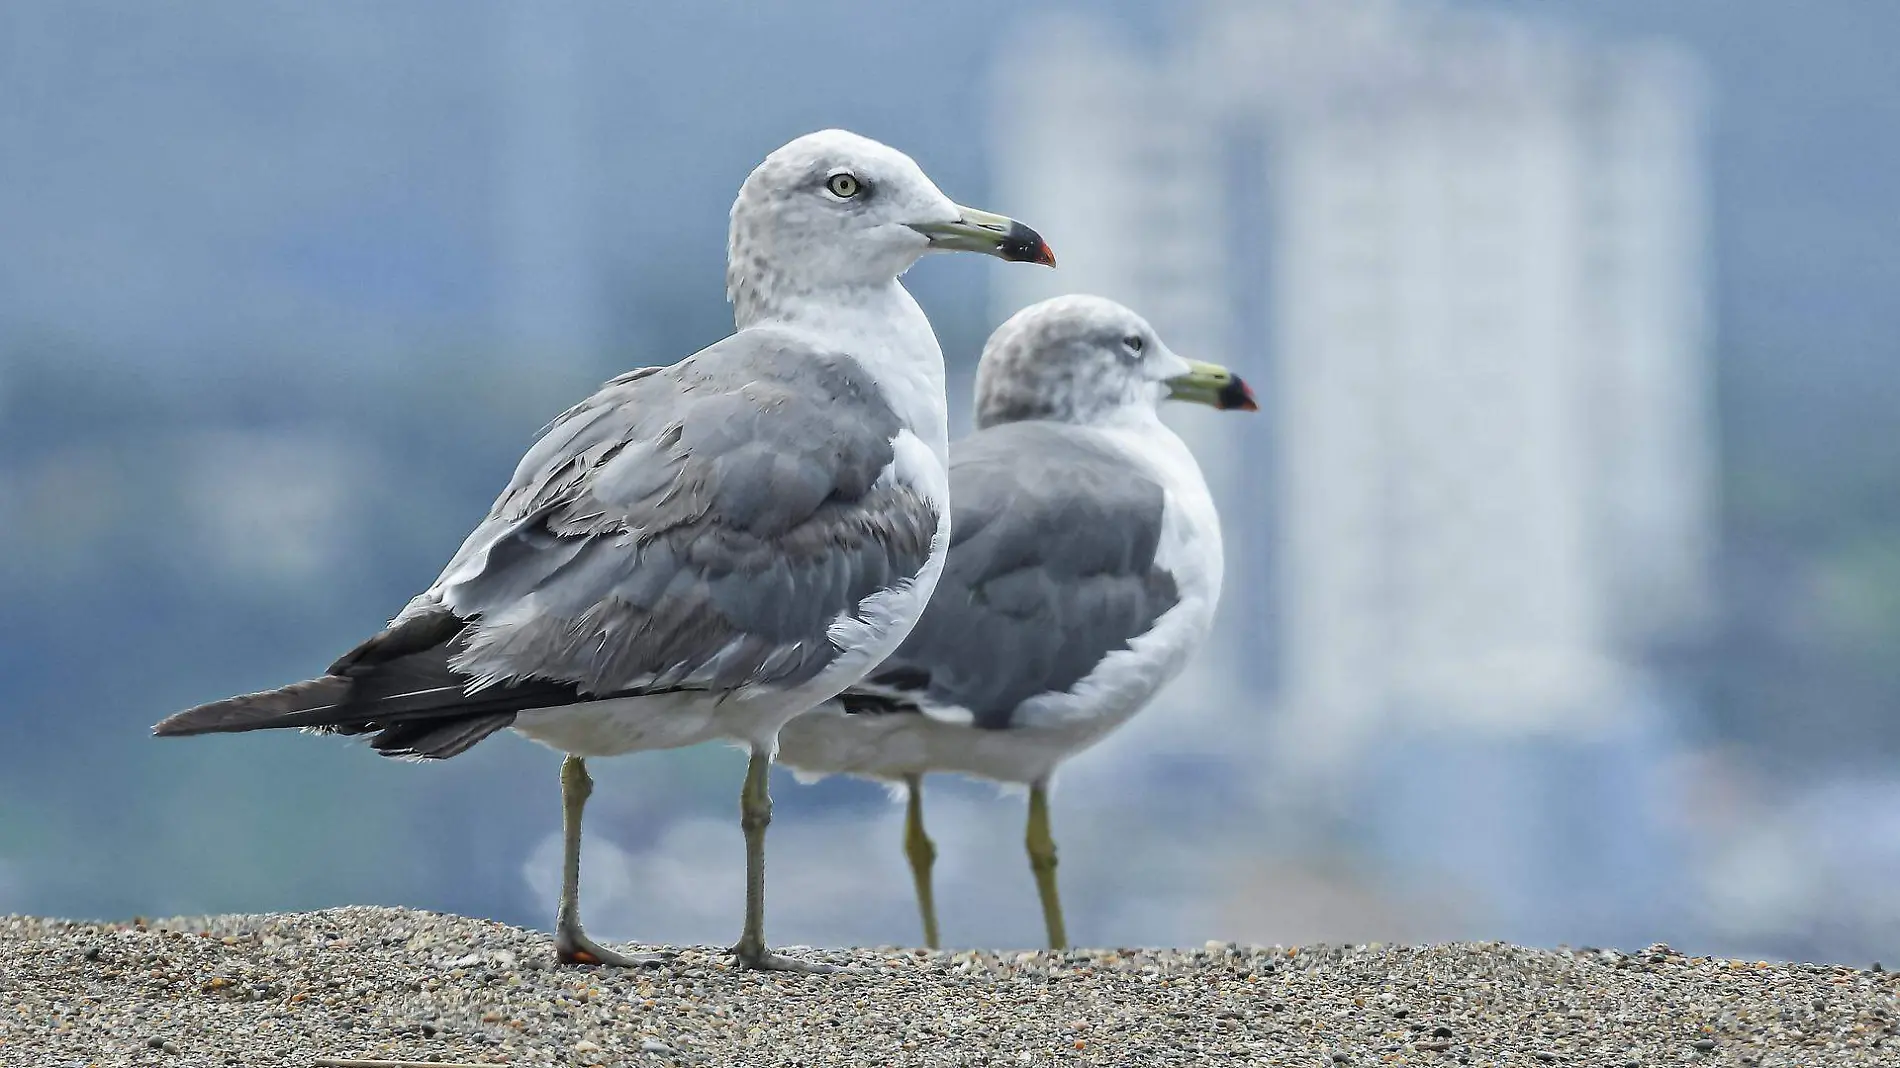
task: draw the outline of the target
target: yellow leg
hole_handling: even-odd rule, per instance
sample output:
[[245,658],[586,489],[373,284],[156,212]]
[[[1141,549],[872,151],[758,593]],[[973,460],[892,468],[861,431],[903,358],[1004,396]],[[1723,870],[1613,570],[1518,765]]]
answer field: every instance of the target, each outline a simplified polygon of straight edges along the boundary
[[1056,878],[1057,857],[1056,844],[1050,832],[1046,784],[1039,781],[1031,786],[1025,843],[1041,902],[1050,948],[1060,950],[1067,948],[1067,940]]
[[764,845],[766,831],[771,821],[772,803],[768,791],[770,759],[765,750],[754,748],[751,753],[741,797],[741,822],[746,844],[746,896],[744,925],[741,938],[731,951],[741,967],[763,970],[828,973],[838,970],[829,965],[803,962],[767,950],[763,934],[764,890]]
[[629,967],[659,964],[671,958],[671,953],[623,954],[605,948],[587,936],[580,921],[578,909],[579,869],[582,816],[594,785],[581,758],[570,755],[565,758],[562,768],[564,849],[562,887],[558,908],[555,938],[557,957],[561,963]]
[[904,846],[912,871],[918,905],[922,921],[926,946],[932,949],[940,948],[939,933],[934,903],[932,873],[936,852],[934,844],[928,836],[924,825],[921,797],[922,784],[921,775],[906,776],[907,810]]

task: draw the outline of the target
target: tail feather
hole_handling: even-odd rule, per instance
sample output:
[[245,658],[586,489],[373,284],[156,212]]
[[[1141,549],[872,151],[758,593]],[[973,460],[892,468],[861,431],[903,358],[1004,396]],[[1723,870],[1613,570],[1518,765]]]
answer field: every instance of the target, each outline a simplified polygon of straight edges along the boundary
[[154,726],[154,733],[163,737],[287,728],[324,728],[346,733],[367,733],[387,725],[493,715],[577,703],[587,699],[571,685],[535,680],[489,687],[472,694],[466,693],[467,677],[447,673],[422,685],[391,687],[397,680],[381,674],[352,678],[329,675],[277,689],[225,699],[176,713]]
[[848,714],[866,715],[921,712],[920,697],[930,689],[931,677],[927,671],[901,665],[894,668],[886,667],[865,678],[837,697]]
[[369,743],[384,755],[441,758],[457,755],[491,734],[512,724],[518,712],[632,695],[635,691],[587,696],[572,684],[536,679],[494,683],[469,692],[474,678],[451,667],[452,660],[464,647],[467,621],[440,606],[418,610],[339,658],[323,676],[276,689],[232,697],[179,712],[160,721],[152,730],[158,736],[184,736],[272,729],[300,728],[347,735],[373,735]]
[[915,713],[920,711],[914,701],[878,692],[852,689],[838,695],[837,700],[846,713],[854,715],[877,715],[901,713]]
[[374,734],[370,744],[387,755],[439,758],[458,754],[490,734],[509,726],[519,711],[577,703],[586,699],[573,685],[533,679],[490,686],[468,693],[471,678],[449,666],[454,647],[442,646],[377,663],[361,657],[347,667],[348,675],[334,673],[277,689],[215,701],[167,717],[152,728],[159,737],[299,728],[349,735]]
[[153,727],[154,734],[161,736],[185,736],[209,733],[238,732],[266,728],[320,725],[322,711],[334,709],[347,701],[352,681],[339,676],[327,675],[280,688],[238,696],[197,706],[167,717]]

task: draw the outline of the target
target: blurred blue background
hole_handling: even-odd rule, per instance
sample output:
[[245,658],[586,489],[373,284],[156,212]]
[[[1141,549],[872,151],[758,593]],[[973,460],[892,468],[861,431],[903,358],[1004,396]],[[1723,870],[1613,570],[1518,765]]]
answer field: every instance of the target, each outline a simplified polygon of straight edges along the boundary
[[[1228,584],[1217,638],[1149,713],[1064,772],[1055,809],[1073,937],[1094,944],[1466,938],[1640,946],[1856,963],[1900,954],[1900,275],[1900,7],[1847,0],[1601,0],[1575,5],[1391,0],[966,5],[207,1],[185,8],[75,0],[0,4],[0,911],[100,917],[394,902],[547,926],[558,853],[557,756],[509,735],[440,765],[401,765],[343,740],[257,735],[157,743],[146,727],[172,709],[313,674],[432,579],[545,420],[616,371],[678,358],[730,330],[721,284],[726,207],[750,166],[797,133],[843,125],[910,151],[949,194],[1040,227],[1064,262],[1050,275],[960,258],[928,261],[909,276],[950,360],[953,434],[964,428],[973,360],[992,324],[1033,298],[1067,289],[1108,293],[1146,313],[1181,352],[1234,364],[1264,393],[1257,420],[1180,413],[1228,523]],[[729,942],[740,914],[739,754],[712,747],[598,763],[585,873],[589,926],[604,937]],[[779,779],[772,843],[771,934],[787,944],[915,941],[898,812],[874,785]],[[979,784],[941,783],[931,799],[946,937],[955,944],[1035,945],[1041,928],[1021,847],[1021,804]]]

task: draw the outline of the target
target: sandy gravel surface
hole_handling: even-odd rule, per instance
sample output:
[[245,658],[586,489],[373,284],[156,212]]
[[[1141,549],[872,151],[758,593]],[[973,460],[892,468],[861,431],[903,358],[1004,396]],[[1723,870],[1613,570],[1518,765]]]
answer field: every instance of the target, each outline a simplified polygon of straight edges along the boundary
[[320,1065],[325,1058],[533,1065],[1163,1065],[1186,1064],[1339,1065],[1900,1065],[1895,975],[1844,968],[1686,958],[1659,946],[1640,953],[1529,950],[1495,943],[1404,947],[1209,947],[1192,950],[1088,950],[1062,954],[859,950],[803,953],[856,968],[855,974],[818,977],[740,973],[711,947],[686,948],[670,966],[629,973],[551,967],[547,936],[479,920],[393,909],[349,908],[307,914],[211,917],[106,926],[24,918],[0,919],[0,1064],[48,1068],[89,1065]]

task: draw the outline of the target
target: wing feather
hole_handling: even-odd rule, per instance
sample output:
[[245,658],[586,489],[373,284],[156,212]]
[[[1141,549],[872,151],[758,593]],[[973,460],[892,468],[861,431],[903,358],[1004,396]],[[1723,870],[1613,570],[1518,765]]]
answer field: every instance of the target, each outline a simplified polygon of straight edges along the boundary
[[846,354],[813,350],[799,335],[767,328],[743,331],[672,366],[630,371],[555,419],[523,457],[503,492],[430,589],[413,600],[388,628],[339,659],[324,678],[200,707],[164,720],[159,733],[182,734],[295,726],[356,734],[377,732],[377,748],[397,755],[452,756],[509,723],[520,710],[667,690],[795,686],[822,671],[840,652],[828,637],[836,620],[854,617],[866,599],[921,572],[929,558],[940,506],[897,473],[895,443],[904,428],[861,367]]
[[964,710],[980,728],[1006,728],[1017,705],[1039,694],[1068,691],[1106,657],[1150,629],[1179,599],[1173,576],[1156,564],[1166,498],[1162,487],[1096,442],[1062,424],[1024,422],[992,427],[955,444],[951,454],[952,545],[931,605],[899,650],[845,697],[846,707],[856,712]]

